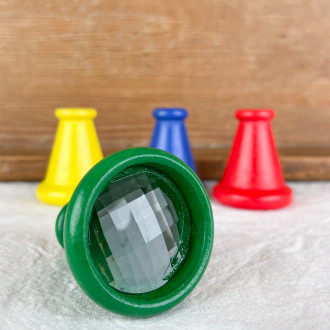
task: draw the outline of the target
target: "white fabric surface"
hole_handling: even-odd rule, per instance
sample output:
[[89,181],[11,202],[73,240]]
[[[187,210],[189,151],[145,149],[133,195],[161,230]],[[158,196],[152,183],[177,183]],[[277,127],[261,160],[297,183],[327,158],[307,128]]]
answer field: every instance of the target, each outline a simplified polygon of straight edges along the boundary
[[146,319],[133,319],[114,314],[99,307],[84,294],[74,280],[68,267],[64,253],[55,238],[54,225],[59,208],[43,204],[35,198],[36,183],[0,183],[0,329],[7,329],[193,329],[330,329],[330,182],[315,183],[290,183],[295,195],[293,204],[285,209],[274,211],[247,211],[225,207],[212,200],[215,225],[215,241],[212,255],[207,271],[199,284],[190,296],[175,308],[163,314]]

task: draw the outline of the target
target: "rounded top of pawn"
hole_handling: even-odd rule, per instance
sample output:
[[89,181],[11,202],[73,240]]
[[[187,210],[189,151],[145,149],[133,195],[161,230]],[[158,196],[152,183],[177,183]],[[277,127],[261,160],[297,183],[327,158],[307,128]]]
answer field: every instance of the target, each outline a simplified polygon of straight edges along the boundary
[[157,119],[183,119],[187,117],[188,116],[188,112],[186,109],[182,108],[158,108],[153,111],[153,117]]
[[55,116],[60,119],[66,118],[67,119],[92,119],[96,117],[97,113],[96,109],[90,108],[59,108],[55,110]]
[[241,109],[236,111],[236,118],[238,118],[240,120],[270,120],[274,118],[275,114],[275,112],[273,110],[269,109]]

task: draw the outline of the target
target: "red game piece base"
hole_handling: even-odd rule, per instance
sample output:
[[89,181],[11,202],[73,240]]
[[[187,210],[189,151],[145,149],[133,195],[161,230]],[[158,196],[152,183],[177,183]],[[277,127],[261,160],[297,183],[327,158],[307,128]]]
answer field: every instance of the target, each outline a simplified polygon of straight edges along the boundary
[[255,191],[238,189],[226,186],[220,182],[214,187],[213,193],[215,198],[220,202],[226,205],[239,208],[258,210],[277,209],[286,206],[292,202],[292,191],[289,187],[285,186],[280,189],[269,191]]

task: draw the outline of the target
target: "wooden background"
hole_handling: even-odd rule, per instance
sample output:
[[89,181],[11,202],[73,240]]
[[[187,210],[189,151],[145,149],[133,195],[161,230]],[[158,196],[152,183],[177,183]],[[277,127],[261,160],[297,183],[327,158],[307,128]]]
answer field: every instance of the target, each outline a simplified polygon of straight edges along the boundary
[[106,1],[20,0],[1,0],[0,8],[0,180],[38,180],[43,177],[57,122],[52,113],[56,107],[95,107],[99,114],[95,123],[105,154],[127,147],[148,146],[153,126],[152,109],[159,106],[171,106],[186,107],[190,112],[187,124],[199,171],[203,178],[219,178],[237,125],[233,115],[236,108],[273,108],[277,115],[272,123],[286,179],[330,179],[330,2],[326,0],[265,0],[243,1],[210,0],[204,1],[180,0]]

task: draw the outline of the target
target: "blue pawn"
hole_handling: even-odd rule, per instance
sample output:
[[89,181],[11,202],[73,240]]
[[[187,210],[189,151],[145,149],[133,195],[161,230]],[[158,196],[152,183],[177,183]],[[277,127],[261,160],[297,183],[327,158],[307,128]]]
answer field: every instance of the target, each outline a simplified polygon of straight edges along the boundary
[[169,152],[182,160],[192,168],[197,174],[196,168],[191,149],[184,121],[188,115],[188,111],[182,108],[158,108],[153,111],[153,116],[156,120],[156,122],[151,141],[150,147],[160,149]]

